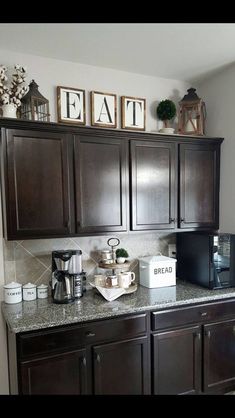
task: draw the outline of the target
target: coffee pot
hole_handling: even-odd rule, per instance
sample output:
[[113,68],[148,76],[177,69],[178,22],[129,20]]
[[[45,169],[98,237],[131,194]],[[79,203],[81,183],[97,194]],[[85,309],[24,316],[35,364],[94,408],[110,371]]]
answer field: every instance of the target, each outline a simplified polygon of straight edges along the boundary
[[60,304],[73,302],[75,300],[74,287],[74,278],[82,272],[82,265],[81,258],[82,250],[63,250],[61,251],[52,251],[52,281],[51,279],[52,296],[53,302]]

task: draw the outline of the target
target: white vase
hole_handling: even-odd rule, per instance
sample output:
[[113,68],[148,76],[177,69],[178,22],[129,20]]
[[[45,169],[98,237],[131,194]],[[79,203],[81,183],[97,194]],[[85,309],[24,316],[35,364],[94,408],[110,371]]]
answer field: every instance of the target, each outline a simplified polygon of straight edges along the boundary
[[118,257],[116,260],[118,264],[122,264],[125,263],[126,259],[127,258],[122,257]]
[[166,127],[167,128],[163,128],[159,130],[160,133],[171,134],[175,133],[174,132],[174,128]]
[[12,103],[8,104],[2,105],[2,117],[7,118],[17,118],[17,113],[16,115],[17,110],[17,107]]

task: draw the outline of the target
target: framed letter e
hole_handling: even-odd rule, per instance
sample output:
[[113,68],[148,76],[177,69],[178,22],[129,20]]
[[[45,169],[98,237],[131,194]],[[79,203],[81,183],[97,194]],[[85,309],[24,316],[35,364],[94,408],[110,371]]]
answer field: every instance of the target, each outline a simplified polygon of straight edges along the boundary
[[57,104],[58,122],[73,124],[85,125],[86,122],[85,117],[85,90],[67,87],[57,86]]

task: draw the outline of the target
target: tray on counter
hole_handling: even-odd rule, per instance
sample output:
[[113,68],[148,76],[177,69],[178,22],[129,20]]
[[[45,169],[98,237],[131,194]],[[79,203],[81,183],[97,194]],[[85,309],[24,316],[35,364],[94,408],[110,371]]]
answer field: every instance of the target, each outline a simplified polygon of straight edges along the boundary
[[118,286],[113,287],[97,286],[92,282],[90,282],[90,285],[96,290],[108,301],[112,301],[123,295],[134,293],[137,289],[137,287],[138,287],[136,283],[131,284],[128,289],[121,288]]

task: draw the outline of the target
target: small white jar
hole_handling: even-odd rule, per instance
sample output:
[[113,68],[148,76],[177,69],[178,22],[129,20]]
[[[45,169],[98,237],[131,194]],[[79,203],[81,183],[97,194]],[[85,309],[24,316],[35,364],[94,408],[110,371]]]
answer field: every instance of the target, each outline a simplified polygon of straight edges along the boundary
[[27,284],[23,286],[23,300],[26,301],[31,301],[36,299],[36,285],[31,283],[27,283]]
[[42,285],[37,286],[37,297],[40,299],[44,299],[48,297],[48,286],[44,284],[40,284]]
[[11,282],[11,283],[4,285],[4,299],[5,303],[11,304],[18,303],[22,301],[22,284],[15,282]]

